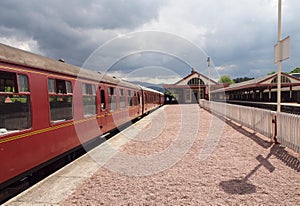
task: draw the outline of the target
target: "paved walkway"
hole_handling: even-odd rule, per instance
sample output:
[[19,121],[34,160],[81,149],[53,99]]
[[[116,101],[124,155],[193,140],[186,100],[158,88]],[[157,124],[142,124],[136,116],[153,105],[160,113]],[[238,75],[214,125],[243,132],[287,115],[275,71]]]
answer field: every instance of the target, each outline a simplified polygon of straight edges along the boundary
[[40,183],[36,186],[13,199],[6,205],[299,205],[300,199],[300,155],[278,145],[274,145],[266,138],[257,134],[232,122],[220,119],[195,105],[166,105],[149,115],[92,151],[88,154]]

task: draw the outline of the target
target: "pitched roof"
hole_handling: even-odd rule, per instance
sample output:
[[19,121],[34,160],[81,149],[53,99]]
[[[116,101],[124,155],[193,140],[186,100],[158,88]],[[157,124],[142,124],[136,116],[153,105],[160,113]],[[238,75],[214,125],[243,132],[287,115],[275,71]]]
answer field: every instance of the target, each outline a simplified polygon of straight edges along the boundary
[[[232,84],[228,87],[212,91],[212,93],[216,93],[219,91],[229,91],[245,89],[258,88],[270,88],[277,87],[277,83],[272,83],[272,80],[277,77],[277,73],[273,74],[246,81],[240,83]],[[281,73],[282,76],[285,76],[291,80],[291,83],[282,83],[282,86],[300,86],[300,79],[294,77],[290,75],[285,73]]]
[[192,78],[190,77],[196,74],[202,78],[206,79],[208,81],[210,80],[211,83],[217,84],[217,82],[211,79],[210,79],[206,76],[202,74],[201,74],[198,72],[194,70],[192,70],[192,72],[188,75],[182,79],[178,81],[175,83],[174,84],[174,85],[178,85],[179,84],[187,79]]

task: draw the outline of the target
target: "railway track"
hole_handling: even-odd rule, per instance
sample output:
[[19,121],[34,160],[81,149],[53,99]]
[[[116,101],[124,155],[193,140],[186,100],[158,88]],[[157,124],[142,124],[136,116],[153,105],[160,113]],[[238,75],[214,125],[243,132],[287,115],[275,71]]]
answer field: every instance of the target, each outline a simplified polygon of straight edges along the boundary
[[[228,100],[226,102],[231,104],[235,104],[245,106],[255,107],[257,108],[266,109],[274,111],[277,111],[277,103],[261,102],[240,101],[230,100],[232,101]],[[282,103],[281,106],[281,111],[284,112],[289,113],[296,114],[300,115],[300,104],[292,103]]]

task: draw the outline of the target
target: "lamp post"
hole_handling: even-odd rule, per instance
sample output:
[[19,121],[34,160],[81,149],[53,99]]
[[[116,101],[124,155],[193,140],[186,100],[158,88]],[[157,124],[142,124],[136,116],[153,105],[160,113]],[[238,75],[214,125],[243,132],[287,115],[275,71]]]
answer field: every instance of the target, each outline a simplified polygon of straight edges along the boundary
[[199,105],[200,102],[200,97],[201,99],[200,95],[201,97],[200,92],[201,94],[200,87],[200,74],[198,74],[198,96],[197,94],[198,98],[197,101]]
[[208,83],[208,101],[212,100],[211,99],[210,92],[211,88],[209,87],[211,87],[210,74],[210,57],[207,57],[208,69],[208,76],[209,80]]
[[277,82],[277,112],[280,112],[281,110],[280,106],[281,100],[281,0],[278,0],[278,46],[277,50],[278,49],[277,53],[278,57],[278,65]]

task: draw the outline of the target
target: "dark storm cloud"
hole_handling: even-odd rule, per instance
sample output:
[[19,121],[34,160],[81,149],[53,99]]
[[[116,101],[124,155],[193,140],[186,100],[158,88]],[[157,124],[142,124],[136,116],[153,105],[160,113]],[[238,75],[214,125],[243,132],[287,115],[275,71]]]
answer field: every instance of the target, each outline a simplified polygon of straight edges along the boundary
[[114,64],[109,70],[109,72],[117,71],[130,72],[137,69],[147,67],[159,67],[169,69],[173,71],[175,73],[182,76],[182,77],[191,71],[191,66],[186,62],[178,57],[158,52],[150,51],[146,51],[127,56]]
[[130,1],[116,0],[90,0],[86,1],[78,0],[67,1],[54,0],[50,1],[30,0],[23,1],[21,0],[0,0],[0,34],[7,36],[14,36],[19,39],[31,38],[37,41],[41,51],[46,55],[55,58],[65,58],[68,62],[79,65],[84,61],[91,52],[105,41],[116,35],[115,29],[132,29],[148,21],[157,17],[159,5],[161,5],[161,1],[148,1],[134,0]]
[[[212,60],[212,64],[217,68],[221,75],[228,74],[233,77],[239,77],[243,76],[256,77],[262,76],[271,71],[277,70],[277,66],[273,62],[273,47],[277,42],[277,0],[254,0],[250,1],[228,0],[187,0],[183,1],[163,0],[80,0],[64,1],[54,0],[50,1],[40,0],[0,0],[0,42],[39,53],[55,59],[64,58],[66,62],[80,66],[86,63],[98,48],[108,42],[110,46],[106,46],[92,63],[97,63],[88,69],[105,70],[112,64],[120,58],[142,50],[153,50],[177,56],[205,74],[207,64],[206,59],[209,55]],[[297,15],[300,8],[299,0],[283,1],[282,38],[291,35],[291,56],[289,60],[283,62],[282,70],[286,72],[300,66],[299,54],[300,30]],[[184,38],[201,48],[205,53],[182,41],[178,41],[177,35]],[[154,65],[165,66],[160,58],[148,59],[143,58],[144,64],[150,61],[159,61]],[[164,35],[158,36],[152,33],[148,34],[144,31],[153,31],[166,32],[174,35]],[[135,61],[123,61],[125,68],[136,67]],[[145,32],[147,35],[130,35],[137,32]],[[118,41],[110,41],[117,37]],[[120,40],[130,38],[130,41]]]
[[[198,69],[206,68],[207,62],[206,63],[207,56],[201,49],[186,39],[166,32],[150,31],[145,31],[141,32],[135,32],[124,35],[121,35],[96,50],[86,61],[84,67],[99,71],[103,73],[108,72],[115,72],[117,77],[121,77],[124,74],[129,73],[140,68],[146,68],[151,69],[155,67],[165,68],[167,70],[172,70],[172,72],[177,74],[182,77],[183,77],[190,73],[192,67],[199,71]],[[116,71],[120,71],[118,76]]]

